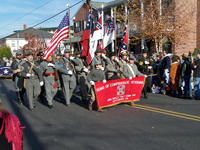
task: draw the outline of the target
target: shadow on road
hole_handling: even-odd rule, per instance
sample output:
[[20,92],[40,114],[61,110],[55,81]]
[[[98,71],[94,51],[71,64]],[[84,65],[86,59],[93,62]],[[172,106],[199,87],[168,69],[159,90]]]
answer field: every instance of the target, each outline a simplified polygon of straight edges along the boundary
[[38,141],[37,137],[33,131],[32,130],[31,126],[23,116],[22,112],[18,108],[17,106],[18,104],[16,100],[16,96],[15,91],[10,90],[6,87],[4,82],[0,82],[2,83],[2,87],[4,87],[0,90],[4,93],[10,93],[6,95],[9,103],[10,105],[13,109],[14,113],[19,119],[23,127],[23,125],[25,125],[25,129],[23,131],[24,136],[28,137],[27,140],[32,150],[37,150],[35,149],[41,150],[45,150],[45,149],[42,144]]

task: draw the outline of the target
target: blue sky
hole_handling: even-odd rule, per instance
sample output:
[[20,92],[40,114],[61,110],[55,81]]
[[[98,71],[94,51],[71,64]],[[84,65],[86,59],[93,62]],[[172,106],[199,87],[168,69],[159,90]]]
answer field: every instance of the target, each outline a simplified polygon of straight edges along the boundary
[[[44,20],[58,13],[67,8],[66,4],[69,3],[72,5],[80,1],[81,0],[29,0],[0,0],[0,38],[2,38],[8,35],[13,34],[13,31],[18,30],[22,30],[24,24],[27,24],[27,27],[31,27]],[[65,13],[63,13],[46,22],[34,28],[45,27],[57,27],[64,16]],[[13,21],[19,18],[35,9],[39,7],[48,2],[50,2],[49,3],[35,11],[28,15],[13,23],[9,25],[6,24],[8,24]],[[70,9],[71,16],[75,15],[74,14],[81,5],[83,3],[81,3]],[[113,0],[99,0],[102,2],[108,2]],[[2,27],[6,25],[7,25],[6,27],[2,28]],[[97,0],[92,0],[95,1],[100,2]]]

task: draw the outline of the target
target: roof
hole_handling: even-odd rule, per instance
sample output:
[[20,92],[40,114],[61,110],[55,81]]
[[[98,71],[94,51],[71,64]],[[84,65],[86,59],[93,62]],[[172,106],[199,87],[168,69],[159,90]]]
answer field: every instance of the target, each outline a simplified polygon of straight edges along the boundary
[[[102,3],[104,7],[104,9],[107,9],[111,7],[118,6],[124,4],[126,0],[114,0],[116,1],[107,2],[109,3],[101,2],[95,2],[91,1],[90,4],[91,6],[97,10],[102,10]],[[76,17],[76,15],[79,11],[82,6],[83,8],[83,5],[87,2],[83,2],[82,4],[77,10],[71,18],[73,18],[75,15]]]
[[[82,37],[83,36],[76,36],[72,38],[71,39],[71,43],[76,43],[80,42],[80,41]],[[67,42],[64,42],[64,44],[69,44],[69,41],[65,41]]]
[[91,0],[90,4],[96,8],[97,10],[101,10],[102,8],[102,3],[104,5],[104,9],[106,9],[112,7],[121,5],[125,3],[125,0],[114,0],[116,1],[107,2],[109,3],[97,2],[92,2]]
[[[34,35],[39,35],[41,38],[43,36],[45,38],[50,38],[51,39],[53,35],[53,34],[47,32],[37,29],[31,27],[24,30],[20,30],[22,31],[18,30],[19,36],[19,38],[25,38],[25,33],[30,34],[30,33]],[[15,33],[5,37],[3,38],[17,38],[17,32]]]

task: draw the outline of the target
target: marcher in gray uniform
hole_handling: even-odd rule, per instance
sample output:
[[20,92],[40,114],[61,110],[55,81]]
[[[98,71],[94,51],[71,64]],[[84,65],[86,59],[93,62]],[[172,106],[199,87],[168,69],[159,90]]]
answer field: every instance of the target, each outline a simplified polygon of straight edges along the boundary
[[[101,61],[95,61],[95,68],[91,70],[92,71],[88,74],[87,79],[88,81],[91,85],[91,96],[92,94],[91,98],[90,103],[88,107],[89,107],[89,110],[92,110],[92,105],[95,100],[96,100],[96,96],[94,86],[94,82],[104,81],[102,82],[106,83],[106,78],[104,72],[103,73],[102,68]],[[98,109],[98,111],[102,112],[102,109]]]
[[[56,83],[57,83],[57,95],[60,96],[61,94],[62,86],[63,86],[61,73],[58,71],[59,78]],[[55,63],[59,64],[61,57],[62,59],[62,54],[60,53],[56,55],[56,59],[54,61],[54,65]]]
[[78,82],[80,86],[80,89],[82,97],[82,101],[86,104],[87,104],[87,100],[88,96],[87,95],[88,93],[88,89],[90,85],[89,84],[86,78],[87,78],[88,68],[85,68],[88,66],[86,61],[85,60],[81,55],[80,57],[80,52],[76,52],[78,53],[75,55],[77,55],[76,59],[78,62],[79,63],[75,65],[75,69],[78,76]]
[[27,96],[29,103],[29,107],[30,111],[34,111],[35,104],[36,100],[39,96],[41,89],[40,85],[41,87],[44,84],[42,75],[41,71],[37,62],[34,62],[33,58],[33,54],[32,52],[28,52],[27,55],[27,61],[22,65],[24,68],[24,69],[21,73],[21,75],[25,78],[26,78],[25,86],[26,88]]
[[127,53],[126,52],[122,52],[121,55],[121,60],[118,60],[117,56],[115,59],[117,61],[119,68],[120,75],[120,79],[124,79],[125,78],[123,74],[123,68],[127,63]]
[[[106,64],[107,66],[110,62],[109,58],[106,57],[104,53],[103,55],[102,52],[100,49],[97,49],[95,53],[96,55],[92,60],[90,65],[91,69],[95,68],[95,63],[96,61],[100,61],[103,65],[102,66],[102,71],[105,71]],[[102,61],[103,58],[103,63]]]
[[22,53],[21,51],[17,51],[16,55],[16,59],[13,62],[11,66],[11,67],[10,71],[13,72],[13,77],[14,85],[16,92],[19,104],[22,105],[23,100],[24,102],[23,96],[26,90],[25,89],[23,83],[24,83],[24,79],[20,74],[20,73],[23,69],[23,67],[22,66],[25,61],[22,58]]
[[43,74],[44,84],[45,89],[46,93],[46,96],[48,103],[49,108],[52,109],[53,107],[53,99],[56,94],[57,90],[56,84],[55,73],[55,68],[54,70],[55,65],[52,62],[52,58],[50,55],[48,59],[46,60],[48,61],[42,61],[41,65],[40,63],[40,68]]
[[113,51],[110,55],[110,62],[106,67],[107,72],[108,70],[108,80],[112,80],[119,79],[118,73],[118,69],[119,69],[118,65],[116,66],[114,59],[115,61],[115,54]]
[[[135,77],[140,76],[145,76],[145,78],[148,77],[144,74],[143,74],[139,71],[138,71],[137,67],[134,63],[134,62],[136,59],[132,54],[129,58],[129,63],[126,64],[123,68],[123,74],[125,78],[129,78],[130,80]],[[131,102],[130,105],[134,107],[135,107],[134,102]]]
[[[55,67],[62,75],[63,85],[63,91],[66,102],[66,104],[69,108],[70,104],[70,100],[72,96],[74,90],[76,86],[76,82],[75,73],[76,75],[75,69],[73,63],[76,63],[76,59],[74,57],[70,57],[70,50],[66,49],[64,52],[64,56],[65,55],[62,59],[61,57],[59,64],[55,63],[56,64]],[[72,64],[71,62],[72,67],[70,70],[70,59],[72,63],[73,62]]]
[[[43,52],[39,52],[37,55],[37,59],[34,61],[36,61],[39,66],[44,60],[43,58],[44,54]],[[39,96],[40,98],[40,102],[43,103],[45,98],[44,96],[45,90],[45,86],[43,86],[45,85],[41,86],[41,91]]]

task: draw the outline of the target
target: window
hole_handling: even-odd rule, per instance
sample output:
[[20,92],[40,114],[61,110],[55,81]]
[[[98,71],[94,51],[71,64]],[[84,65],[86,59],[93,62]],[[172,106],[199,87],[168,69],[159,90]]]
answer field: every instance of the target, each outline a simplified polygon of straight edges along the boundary
[[96,16],[94,19],[93,17],[93,28],[94,30],[97,24],[98,20],[98,19]]
[[14,42],[12,41],[11,47],[16,47]]
[[81,31],[81,21],[76,22],[74,23],[75,27],[74,25],[75,30],[73,31],[77,32]]

